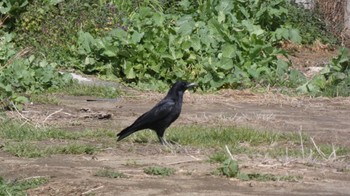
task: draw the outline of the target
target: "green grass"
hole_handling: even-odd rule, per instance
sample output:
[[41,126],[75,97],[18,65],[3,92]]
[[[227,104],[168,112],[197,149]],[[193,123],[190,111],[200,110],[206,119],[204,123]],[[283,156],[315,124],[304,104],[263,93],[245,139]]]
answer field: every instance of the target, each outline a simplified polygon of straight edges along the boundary
[[37,143],[33,143],[25,142],[26,141],[17,143],[11,142],[5,143],[4,147],[4,151],[19,157],[26,157],[31,158],[40,157],[44,157],[55,154],[93,154],[98,151],[100,150],[100,148],[95,146],[92,144],[85,144],[77,143],[77,142],[65,145],[54,145],[50,144],[50,145],[43,146]]
[[302,179],[304,178],[302,176],[284,175],[265,174],[259,173],[247,173],[249,174],[244,173],[240,173],[236,176],[241,180],[246,181],[250,180],[259,181],[281,181],[296,182]]
[[64,86],[64,87],[57,89],[51,89],[47,91],[44,93],[31,95],[30,99],[32,102],[57,105],[61,104],[61,102],[57,97],[57,95],[63,94],[61,95],[82,96],[89,96],[101,98],[116,98],[120,96],[121,92],[120,90],[114,87],[110,86],[81,84],[76,82],[73,82],[72,84]]
[[[211,148],[217,150],[209,158],[209,162],[221,162],[227,158],[225,154],[224,146],[227,145],[230,151],[235,154],[243,153],[253,157],[257,155],[267,155],[271,157],[303,157],[300,143],[300,137],[297,132],[291,133],[267,131],[261,131],[247,128],[231,127],[207,127],[195,125],[197,126],[180,126],[169,128],[166,132],[167,139],[184,146],[188,145],[206,148]],[[110,147],[115,145],[115,130],[96,130],[70,131],[54,128],[38,128],[29,124],[22,125],[18,122],[11,120],[7,120],[4,116],[5,120],[0,121],[0,139],[4,145],[3,149],[12,154],[25,157],[41,157],[56,154],[91,154],[96,152],[105,147]],[[148,142],[159,143],[154,131],[140,131],[125,139],[143,143]],[[311,149],[313,152],[313,156],[317,158],[322,158],[317,152],[308,135],[303,134],[304,157],[308,156]],[[332,154],[333,148],[331,144],[319,143],[318,146],[327,158]],[[350,148],[343,146],[335,146],[337,156],[350,155]],[[49,141],[50,145],[45,144]]]
[[114,98],[118,97],[121,93],[119,89],[117,89],[114,87],[110,86],[98,85],[94,85],[82,84],[75,82],[73,82],[73,83],[62,88],[53,90],[50,92],[55,93],[57,93],[74,96],[91,96],[105,98]]
[[6,139],[10,139],[16,141],[38,141],[50,139],[65,140],[76,140],[80,138],[90,139],[103,138],[115,138],[115,132],[110,130],[97,130],[75,131],[71,131],[63,130],[55,128],[40,128],[33,126],[29,124],[22,126],[19,122],[11,120],[6,120],[0,123],[1,127],[0,134],[0,138]]
[[128,177],[124,174],[120,172],[111,170],[112,169],[102,169],[100,170],[99,170],[93,175],[99,177],[116,178],[124,178]]
[[15,196],[27,195],[24,191],[33,188],[35,188],[47,183],[48,181],[48,179],[44,178],[44,177],[28,179],[28,180],[19,181],[11,182],[12,183],[6,182],[0,175],[0,195],[17,195]]
[[[184,145],[188,145],[200,147],[209,147],[219,150],[208,158],[210,162],[219,162],[226,159],[224,148],[225,144],[229,147],[230,151],[236,154],[243,153],[249,155],[265,155],[267,154],[272,157],[284,157],[288,155],[290,157],[302,157],[302,155],[300,136],[298,132],[288,132],[265,131],[255,130],[250,128],[234,127],[235,126],[227,127],[207,127],[195,125],[196,126],[178,126],[167,129],[166,134],[167,141],[172,141]],[[158,142],[156,135],[153,131],[140,131],[128,138],[128,140],[133,140],[140,143],[146,143],[151,141]],[[310,136],[306,134],[302,134],[304,148],[305,158],[311,150],[314,152],[314,157],[321,158],[317,153],[314,146],[310,140]],[[348,155],[350,154],[350,147],[335,147],[337,156]],[[331,144],[318,144],[321,150],[328,156],[332,153],[333,149]]]
[[61,101],[55,96],[54,96],[50,93],[42,93],[40,94],[32,94],[30,97],[30,101],[34,103],[50,104],[55,105],[60,105],[61,103]]
[[[115,132],[107,130],[97,130],[75,131],[69,131],[52,128],[38,128],[28,124],[22,126],[19,122],[11,120],[6,120],[0,123],[2,128],[0,131],[0,140],[4,140],[4,145],[3,150],[19,157],[43,157],[55,154],[92,154],[100,150],[101,147],[97,147],[96,142],[103,142],[102,146],[111,144],[115,142]],[[92,140],[87,144],[84,140]],[[49,141],[49,145],[45,143]],[[84,141],[78,141],[83,139]]]
[[222,152],[224,151],[220,151],[218,152],[217,152],[209,156],[209,162],[214,163],[221,163],[228,159],[229,158],[226,153]]
[[148,174],[149,175],[156,175],[165,176],[169,176],[174,174],[176,170],[173,168],[164,167],[158,166],[149,166],[151,167],[144,168],[144,173]]

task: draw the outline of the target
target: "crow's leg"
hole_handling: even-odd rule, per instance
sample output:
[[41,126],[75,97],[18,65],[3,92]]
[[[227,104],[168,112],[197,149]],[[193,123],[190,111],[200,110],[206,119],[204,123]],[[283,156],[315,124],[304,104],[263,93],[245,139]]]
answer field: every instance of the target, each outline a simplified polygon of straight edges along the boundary
[[173,146],[169,143],[167,141],[164,136],[162,137],[163,136],[158,136],[158,138],[161,144],[169,147],[171,147]]

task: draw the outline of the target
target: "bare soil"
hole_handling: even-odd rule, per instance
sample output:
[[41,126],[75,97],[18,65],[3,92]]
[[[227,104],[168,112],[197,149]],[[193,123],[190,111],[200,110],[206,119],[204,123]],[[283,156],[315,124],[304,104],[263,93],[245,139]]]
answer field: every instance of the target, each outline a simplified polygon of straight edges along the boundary
[[[28,190],[28,195],[213,195],[350,195],[350,168],[349,157],[337,157],[337,159],[318,160],[300,159],[288,157],[275,159],[262,156],[250,156],[243,154],[234,154],[240,165],[240,169],[245,172],[254,172],[278,175],[303,176],[293,182],[283,181],[270,181],[266,182],[252,181],[245,181],[212,175],[212,173],[218,165],[206,161],[213,150],[189,146],[176,147],[176,150],[170,151],[155,141],[147,143],[134,143],[129,140],[116,143],[114,147],[105,149],[101,152],[91,155],[55,155],[43,158],[19,158],[6,153],[0,149],[0,175],[10,180],[30,178],[41,176],[49,178],[49,183],[34,189]],[[183,111],[180,117],[172,126],[195,124],[214,126],[244,126],[253,127],[259,130],[269,130],[279,132],[297,132],[301,131],[313,137],[316,143],[328,143],[333,145],[350,147],[350,98],[322,98],[292,97],[279,94],[269,93],[260,94],[247,91],[227,90],[212,94],[185,93]],[[86,102],[90,97],[78,97],[66,96],[56,97],[62,102],[58,105],[32,103],[20,114],[24,117],[41,126],[54,126],[74,131],[89,129],[112,129],[117,133],[124,127],[130,124],[141,114],[149,109],[162,98],[163,94],[132,91],[128,96],[124,96],[114,101],[108,101]],[[166,177],[161,177],[148,175],[143,172],[143,168],[156,165],[176,168],[176,174]],[[103,168],[107,168],[125,173],[129,177],[115,179],[93,176],[97,171]],[[8,112],[8,116],[18,117],[18,112]],[[317,55],[313,57],[316,64],[319,59]],[[308,58],[312,61],[312,52]],[[304,53],[301,58],[306,58]]]

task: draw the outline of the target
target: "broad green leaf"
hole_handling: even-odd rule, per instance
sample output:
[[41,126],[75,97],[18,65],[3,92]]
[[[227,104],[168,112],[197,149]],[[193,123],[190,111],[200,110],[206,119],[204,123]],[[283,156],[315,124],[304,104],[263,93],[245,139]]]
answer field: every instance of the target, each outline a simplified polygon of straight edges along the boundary
[[137,76],[136,75],[132,66],[130,66],[126,71],[126,78],[129,79],[133,79]]
[[183,36],[189,35],[191,34],[194,27],[194,23],[193,21],[189,21],[187,22],[181,23],[180,28],[179,26],[178,33],[179,33]]
[[84,64],[87,65],[92,65],[96,63],[94,62],[96,62],[94,58],[88,57],[86,57],[85,60]]
[[140,33],[136,31],[132,34],[132,35],[131,39],[132,43],[136,44],[140,42],[144,35],[144,33]]
[[277,65],[276,74],[279,76],[283,75],[283,74],[287,73],[289,66],[289,65],[286,61],[278,59],[277,61]]
[[218,16],[218,22],[220,23],[224,22],[226,18],[225,14],[221,11],[219,11]]
[[181,48],[184,50],[187,50],[188,49],[192,46],[192,42],[189,40],[185,41],[181,44]]
[[116,29],[111,30],[109,33],[110,36],[117,38],[120,40],[127,39],[127,32],[124,31],[124,30],[120,28],[116,28]]
[[155,12],[153,16],[154,24],[157,26],[162,26],[165,19],[163,14],[158,12],[157,12],[156,13]]
[[88,54],[92,52],[91,46],[92,48],[93,44],[94,46],[95,40],[91,34],[87,32],[80,31],[79,30],[78,35],[79,53],[82,54]]
[[189,0],[181,0],[178,4],[183,8],[181,9],[188,10],[188,8],[189,8],[191,4]]
[[115,57],[118,55],[113,51],[109,50],[105,50],[103,53],[103,55],[110,57]]
[[236,47],[230,44],[225,44],[222,49],[222,57],[227,58],[233,58],[235,55],[235,51]]
[[290,29],[289,32],[290,40],[295,43],[301,43],[302,39],[300,35],[298,30],[296,29]]
[[221,0],[219,4],[216,8],[216,10],[223,13],[223,14],[227,14],[231,13],[231,11],[233,8],[233,1],[231,0]]
[[18,103],[28,103],[29,101],[27,97],[23,96],[19,96],[15,97],[14,101]]
[[201,43],[199,37],[197,35],[193,35],[192,37],[191,35],[191,47],[196,51],[200,50],[201,48]]
[[220,61],[220,68],[224,69],[225,70],[229,70],[233,69],[234,65],[232,59],[230,58],[222,58]]

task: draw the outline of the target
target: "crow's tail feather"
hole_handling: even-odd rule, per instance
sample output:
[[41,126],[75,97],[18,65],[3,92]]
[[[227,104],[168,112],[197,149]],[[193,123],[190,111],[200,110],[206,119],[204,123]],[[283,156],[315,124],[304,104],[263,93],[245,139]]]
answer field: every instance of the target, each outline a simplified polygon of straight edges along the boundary
[[126,128],[117,134],[117,141],[119,141],[125,138],[133,133],[137,131],[138,130],[136,130],[131,127],[128,127]]

